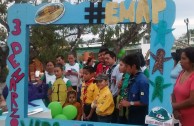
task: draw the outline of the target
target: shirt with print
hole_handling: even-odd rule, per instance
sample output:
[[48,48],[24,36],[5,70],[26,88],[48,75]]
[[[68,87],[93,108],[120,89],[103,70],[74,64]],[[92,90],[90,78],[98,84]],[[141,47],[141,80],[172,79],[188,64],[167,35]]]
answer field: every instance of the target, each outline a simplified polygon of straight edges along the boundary
[[124,73],[126,74],[123,74],[122,82],[122,86],[120,90],[120,96],[123,98],[121,99],[126,99],[127,101],[128,95],[128,87],[130,75],[128,73]]
[[72,85],[72,86],[76,86],[79,85],[79,75],[78,77],[81,66],[77,63],[73,64],[75,65],[69,65],[71,64],[67,63],[65,65],[65,72],[68,72],[70,70],[74,72],[77,72],[78,73],[77,77],[76,75],[69,75],[65,77],[67,78],[71,81]]
[[104,63],[99,63],[96,67],[96,75],[102,74],[106,74],[106,72],[109,67],[103,64]]
[[56,78],[55,74],[49,74],[46,70],[44,74],[40,79],[40,80],[44,81],[45,79],[45,82],[44,83],[53,85],[53,84],[56,79]]
[[87,82],[83,83],[81,89],[81,95],[80,99],[81,99],[83,104],[91,104],[93,101],[97,96],[99,92],[99,90],[96,84],[94,83],[93,82],[94,78],[91,79]]
[[110,115],[113,113],[115,107],[113,99],[113,97],[108,86],[105,87],[99,91],[98,97],[97,95],[95,102],[96,100],[96,114],[101,116],[105,116]]
[[118,65],[116,64],[115,64],[106,71],[108,72],[106,72],[109,78],[109,86],[110,90],[112,93],[113,97],[117,96],[118,94],[118,84],[119,82],[122,78],[123,72],[122,74],[119,70],[119,63]]

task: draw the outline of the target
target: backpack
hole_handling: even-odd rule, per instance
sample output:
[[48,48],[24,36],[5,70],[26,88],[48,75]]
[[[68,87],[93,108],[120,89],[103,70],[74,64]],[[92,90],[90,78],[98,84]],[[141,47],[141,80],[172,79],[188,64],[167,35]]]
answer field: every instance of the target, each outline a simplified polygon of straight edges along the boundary
[[53,101],[57,101],[61,103],[62,106],[66,101],[67,95],[67,88],[66,84],[62,78],[60,78],[56,80],[52,86],[52,90],[51,99],[52,103]]

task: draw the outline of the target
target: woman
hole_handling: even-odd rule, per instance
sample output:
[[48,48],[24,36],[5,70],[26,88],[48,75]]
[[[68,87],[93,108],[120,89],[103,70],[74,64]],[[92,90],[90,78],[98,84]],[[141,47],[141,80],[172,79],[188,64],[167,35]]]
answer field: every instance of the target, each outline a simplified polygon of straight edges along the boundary
[[173,113],[175,118],[180,120],[181,124],[184,126],[193,126],[194,122],[194,55],[194,47],[189,47],[185,49],[184,49],[181,55],[181,60],[180,62],[183,69],[183,71],[182,71],[177,79],[173,92],[172,97],[172,101]]
[[56,77],[54,73],[54,64],[55,66],[54,62],[50,61],[49,61],[47,62],[46,63],[46,69],[45,73],[41,78],[38,83],[40,84],[45,83],[51,85],[53,84],[56,79]]

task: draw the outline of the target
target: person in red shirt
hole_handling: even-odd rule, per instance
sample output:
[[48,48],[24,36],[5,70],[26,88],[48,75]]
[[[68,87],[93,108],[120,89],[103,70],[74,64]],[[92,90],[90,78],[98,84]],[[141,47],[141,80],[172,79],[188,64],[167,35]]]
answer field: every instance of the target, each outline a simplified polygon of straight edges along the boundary
[[105,63],[104,56],[107,51],[110,51],[106,48],[101,48],[99,51],[98,56],[98,60],[99,62],[96,67],[96,75],[102,74],[106,74],[106,71],[109,67],[105,65]]

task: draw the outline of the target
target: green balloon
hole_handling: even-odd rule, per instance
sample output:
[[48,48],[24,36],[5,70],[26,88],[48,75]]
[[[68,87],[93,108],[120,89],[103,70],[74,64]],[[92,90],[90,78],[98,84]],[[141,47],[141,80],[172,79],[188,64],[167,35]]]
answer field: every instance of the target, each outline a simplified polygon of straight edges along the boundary
[[55,117],[56,116],[60,114],[62,114],[62,104],[61,106],[60,102],[51,102],[48,106],[48,107],[51,111],[51,114],[54,119]]
[[53,118],[55,119],[66,120],[67,120],[67,117],[65,115],[61,114],[57,115]]
[[77,108],[75,106],[71,105],[68,105],[63,108],[63,113],[62,111],[63,115],[65,115],[66,116],[68,120],[70,120],[74,119],[77,115]]
[[119,58],[122,58],[123,55],[120,53],[116,56]]
[[124,55],[126,51],[123,49],[122,50],[121,48],[120,53]]

